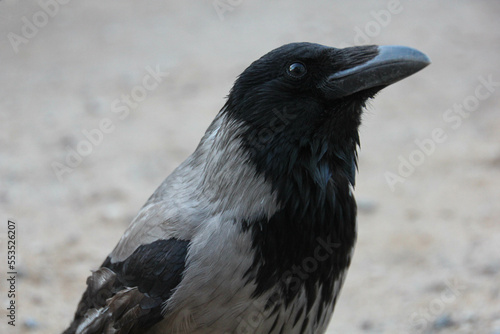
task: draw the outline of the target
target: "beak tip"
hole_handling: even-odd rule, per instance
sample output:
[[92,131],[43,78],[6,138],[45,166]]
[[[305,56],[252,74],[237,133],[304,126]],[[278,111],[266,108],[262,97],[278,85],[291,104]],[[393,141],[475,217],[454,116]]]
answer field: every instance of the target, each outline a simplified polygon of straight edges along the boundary
[[410,47],[395,45],[389,45],[385,46],[379,46],[378,48],[379,54],[376,58],[380,60],[390,60],[394,62],[400,61],[405,62],[412,62],[416,64],[414,65],[421,64],[422,68],[428,66],[431,62],[430,58],[422,52],[416,49]]

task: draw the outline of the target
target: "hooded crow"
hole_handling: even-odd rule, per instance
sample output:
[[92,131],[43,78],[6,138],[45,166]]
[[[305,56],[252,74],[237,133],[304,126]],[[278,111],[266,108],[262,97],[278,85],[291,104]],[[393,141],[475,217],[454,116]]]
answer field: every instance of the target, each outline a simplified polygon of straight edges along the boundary
[[339,49],[311,43],[292,43],[277,48],[251,64],[237,79],[223,107],[209,127],[195,151],[163,182],[148,200],[105,261],[87,280],[87,288],[79,304],[73,321],[65,334],[118,333],[178,334],[197,333],[325,333],[352,257],[356,236],[356,204],[353,194],[357,165],[358,129],[365,103],[383,88],[415,73],[430,63],[428,57],[415,49],[399,46],[362,46]]

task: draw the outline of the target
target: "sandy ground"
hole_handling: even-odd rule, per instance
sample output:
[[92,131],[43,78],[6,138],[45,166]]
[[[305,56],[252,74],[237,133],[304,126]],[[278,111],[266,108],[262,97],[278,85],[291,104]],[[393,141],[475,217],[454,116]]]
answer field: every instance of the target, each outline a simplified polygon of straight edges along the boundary
[[[277,46],[293,41],[312,41],[334,46],[358,44],[402,44],[416,47],[429,55],[434,63],[424,71],[383,91],[372,103],[364,118],[356,195],[360,203],[359,238],[354,259],[328,333],[500,333],[500,131],[499,104],[500,1],[299,1],[196,1],[181,5],[172,1],[123,2],[85,1],[53,1],[27,2],[0,1],[0,146],[1,207],[0,288],[0,333],[57,333],[68,325],[84,287],[90,269],[98,266],[115,244],[134,215],[159,183],[192,151],[221,105],[236,76],[252,61]],[[16,327],[7,325],[7,219],[15,220],[17,231]],[[77,148],[86,153],[58,178],[53,168],[54,161],[62,164]],[[84,133],[100,127],[106,131],[88,147]],[[142,88],[149,71],[169,72],[148,83],[149,91]],[[140,97],[128,106],[122,96],[134,93]],[[394,178],[392,189],[386,179],[389,174]],[[418,166],[402,166],[404,160],[413,162]],[[415,141],[425,148],[424,154]]]

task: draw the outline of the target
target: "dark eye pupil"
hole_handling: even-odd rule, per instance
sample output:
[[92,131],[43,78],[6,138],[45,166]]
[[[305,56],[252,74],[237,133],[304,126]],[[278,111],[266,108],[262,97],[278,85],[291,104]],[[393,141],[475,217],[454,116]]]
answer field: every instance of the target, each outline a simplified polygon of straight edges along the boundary
[[290,75],[294,76],[295,77],[300,77],[304,75],[306,73],[306,69],[304,64],[300,63],[292,63],[289,67],[288,72],[289,70]]

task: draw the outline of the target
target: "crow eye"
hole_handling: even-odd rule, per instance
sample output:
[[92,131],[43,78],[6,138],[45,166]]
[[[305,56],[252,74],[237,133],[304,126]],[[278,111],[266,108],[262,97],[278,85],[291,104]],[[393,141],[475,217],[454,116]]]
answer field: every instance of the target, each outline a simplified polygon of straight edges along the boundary
[[293,77],[296,78],[300,78],[304,76],[306,74],[307,70],[304,64],[299,62],[293,62],[288,68],[288,74]]

